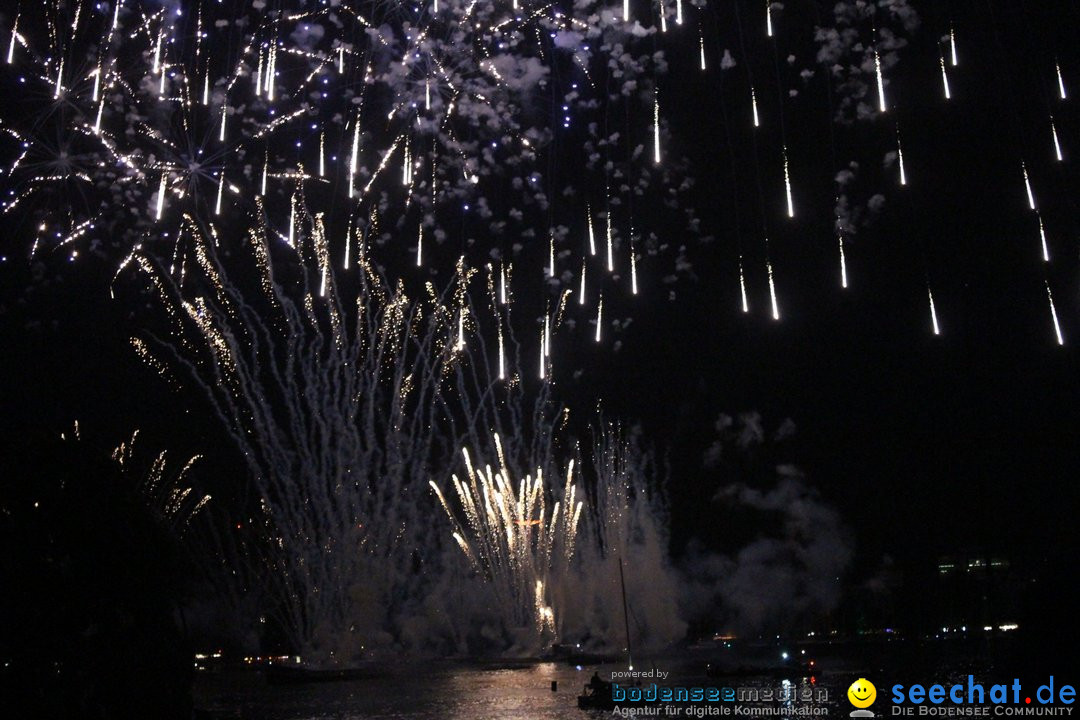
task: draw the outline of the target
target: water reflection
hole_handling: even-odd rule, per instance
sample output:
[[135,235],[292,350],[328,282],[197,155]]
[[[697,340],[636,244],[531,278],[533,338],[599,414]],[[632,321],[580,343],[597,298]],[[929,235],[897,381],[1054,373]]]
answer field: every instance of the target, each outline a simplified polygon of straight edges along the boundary
[[[224,673],[199,677],[195,704],[212,711],[215,716],[283,720],[582,720],[612,716],[611,711],[581,711],[576,700],[596,667],[578,668],[557,662],[518,666],[480,666],[444,662],[407,664],[389,668],[385,676],[354,681],[280,687],[269,686],[259,673]],[[943,679],[981,670],[969,652],[951,656],[922,647],[891,647],[865,651],[849,648],[819,654],[818,666],[824,670],[813,677],[766,677],[710,678],[705,675],[706,664],[714,656],[686,653],[679,657],[658,659],[636,669],[660,668],[672,675],[659,683],[672,686],[769,689],[773,700],[746,704],[784,708],[792,713],[767,717],[803,720],[806,694],[817,698],[815,705],[829,708],[828,717],[846,718],[849,707],[844,701],[844,691],[857,677],[881,678],[935,674]],[[600,675],[607,678],[613,670],[626,670],[622,665],[599,666]]]

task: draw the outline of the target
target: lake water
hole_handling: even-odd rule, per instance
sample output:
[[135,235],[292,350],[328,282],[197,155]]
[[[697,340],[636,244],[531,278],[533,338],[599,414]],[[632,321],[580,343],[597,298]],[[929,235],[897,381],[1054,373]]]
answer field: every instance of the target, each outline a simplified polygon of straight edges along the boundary
[[[404,664],[387,669],[385,676],[349,681],[272,687],[258,671],[200,674],[196,687],[196,705],[220,716],[272,720],[584,720],[590,717],[613,717],[610,713],[581,711],[576,699],[596,668],[605,679],[614,670],[626,670],[626,664],[581,668],[559,663],[541,663],[520,667],[497,667],[446,663]],[[960,680],[969,672],[983,674],[985,665],[971,648],[930,648],[896,643],[837,648],[824,647],[810,648],[805,658],[814,657],[823,671],[814,678],[795,678],[795,687],[824,689],[828,692],[827,717],[846,719],[850,707],[844,699],[847,687],[858,677],[877,678],[880,693],[902,673],[906,682]],[[780,648],[770,647],[735,652],[717,648],[689,650],[670,656],[638,660],[638,671],[654,667],[672,674],[659,684],[683,686],[781,688],[781,680],[765,677],[710,678],[704,673],[707,661],[718,661],[734,666],[763,664],[779,661]],[[557,691],[550,689],[553,681],[557,682]]]

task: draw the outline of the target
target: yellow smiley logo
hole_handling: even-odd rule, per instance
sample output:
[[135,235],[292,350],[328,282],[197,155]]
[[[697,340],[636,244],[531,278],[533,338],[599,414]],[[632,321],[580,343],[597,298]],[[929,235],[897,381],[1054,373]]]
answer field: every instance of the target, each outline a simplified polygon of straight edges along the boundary
[[858,678],[849,688],[847,693],[850,703],[857,708],[867,708],[876,700],[876,689],[874,685],[864,678]]

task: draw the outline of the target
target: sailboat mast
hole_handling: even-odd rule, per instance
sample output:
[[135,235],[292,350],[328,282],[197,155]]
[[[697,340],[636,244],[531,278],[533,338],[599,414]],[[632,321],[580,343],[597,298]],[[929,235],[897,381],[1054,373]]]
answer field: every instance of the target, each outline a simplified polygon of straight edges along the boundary
[[622,599],[624,614],[624,625],[626,641],[626,647],[628,655],[628,661],[629,669],[633,671],[633,666],[628,617],[628,610],[624,575],[622,559],[620,555],[619,560],[620,579],[622,594]]

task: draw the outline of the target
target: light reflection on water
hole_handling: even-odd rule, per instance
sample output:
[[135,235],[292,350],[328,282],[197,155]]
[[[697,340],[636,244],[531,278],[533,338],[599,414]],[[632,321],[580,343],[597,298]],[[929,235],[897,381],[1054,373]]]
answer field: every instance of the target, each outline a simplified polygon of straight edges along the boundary
[[[560,663],[544,663],[516,668],[493,668],[442,663],[399,665],[382,677],[350,681],[288,686],[269,686],[257,672],[201,676],[196,688],[196,705],[221,713],[220,717],[269,720],[584,720],[615,717],[609,712],[585,712],[577,708],[577,697],[595,668],[580,669]],[[894,678],[903,666],[845,653],[824,661],[825,672],[811,686],[808,678],[794,679],[797,687],[819,687],[828,690],[828,718],[846,720],[849,707],[843,701],[847,686],[857,677]],[[672,674],[661,685],[780,688],[781,680],[767,677],[709,678],[704,675],[705,657],[684,656],[656,661],[655,666]],[[940,679],[978,670],[956,656],[945,662],[939,654],[936,662],[919,662],[921,674],[937,674]],[[625,666],[600,666],[602,677]],[[557,681],[557,691],[551,691],[551,681]],[[886,686],[879,682],[879,695]]]
[[[240,709],[242,718],[264,718],[268,720],[404,720],[452,720],[519,719],[584,720],[588,715],[577,708],[577,696],[592,673],[559,664],[543,663],[534,666],[516,669],[488,669],[476,667],[437,667],[411,666],[399,669],[388,676],[354,681],[278,687],[267,686],[258,676],[223,678],[202,678],[198,694],[205,698],[202,705],[214,709]],[[552,680],[558,682],[557,691],[550,690]]]

